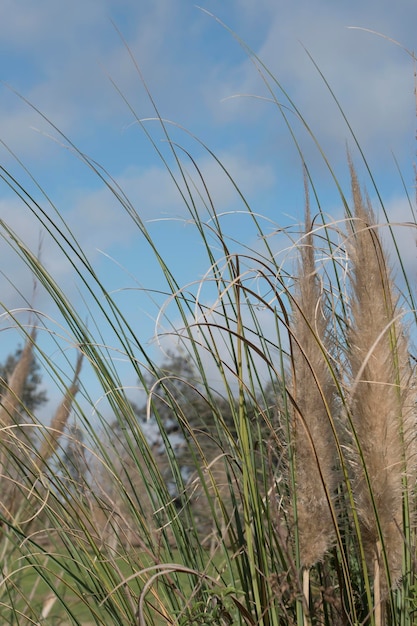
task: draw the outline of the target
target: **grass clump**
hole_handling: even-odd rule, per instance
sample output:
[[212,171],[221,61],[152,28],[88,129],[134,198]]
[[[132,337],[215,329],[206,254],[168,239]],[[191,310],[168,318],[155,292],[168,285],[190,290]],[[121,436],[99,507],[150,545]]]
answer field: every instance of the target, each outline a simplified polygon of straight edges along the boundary
[[[305,219],[296,242],[289,240],[293,259],[280,265],[256,216],[230,177],[261,244],[254,250],[229,241],[196,160],[170,140],[169,126],[155,110],[156,120],[168,142],[169,156],[163,156],[145,125],[129,103],[131,112],[164,162],[200,236],[207,256],[207,275],[197,290],[179,285],[136,210],[110,176],[80,152],[76,152],[111,191],[157,259],[178,324],[169,326],[181,348],[166,367],[155,364],[116,300],[107,291],[56,208],[38,203],[3,170],[2,176],[59,247],[83,282],[88,307],[101,322],[90,329],[38,257],[2,222],[3,236],[57,307],[77,355],[75,368],[65,375],[42,350],[38,331],[48,329],[41,315],[24,331],[26,344],[3,398],[0,414],[3,494],[13,494],[2,502],[0,617],[7,624],[67,623],[195,626],[201,624],[267,626],[321,624],[412,625],[415,612],[415,386],[410,340],[413,330],[404,324],[404,316],[414,312],[412,292],[403,297],[391,271],[381,226],[359,185],[357,171],[348,157],[352,200],[348,200],[335,179],[345,218],[328,220],[318,202],[311,207],[310,190],[315,188],[305,159]],[[23,385],[34,351],[60,386],[64,399],[49,427],[35,415],[29,427],[18,410]],[[81,360],[94,370],[114,416],[111,422],[101,413],[82,384]],[[135,407],[127,395],[116,365],[122,354],[146,393],[145,406]],[[289,122],[278,98],[280,87],[258,60],[254,58],[281,115]],[[204,282],[210,284],[210,301],[201,298]],[[68,429],[71,411],[76,414],[77,428]],[[103,326],[113,339],[112,349],[103,338]],[[209,149],[203,146],[222,170],[226,169]],[[273,330],[264,331],[266,314]],[[152,423],[154,438],[145,435]],[[213,252],[212,237],[220,246]],[[26,436],[30,428],[38,437]]]

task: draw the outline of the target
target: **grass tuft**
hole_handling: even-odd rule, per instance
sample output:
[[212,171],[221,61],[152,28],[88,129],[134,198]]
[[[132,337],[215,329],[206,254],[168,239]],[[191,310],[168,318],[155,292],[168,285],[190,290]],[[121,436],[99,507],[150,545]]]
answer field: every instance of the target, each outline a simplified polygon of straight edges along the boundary
[[[171,139],[172,124],[162,119],[136,64],[136,70],[154,109],[155,120],[167,142],[165,155],[132,104],[120,93],[136,122],[167,169],[201,241],[208,269],[203,279],[182,287],[137,211],[110,175],[82,152],[52,124],[53,129],[111,193],[159,264],[165,299],[157,320],[179,344],[178,354],[167,354],[167,363],[155,363],[114,295],[109,293],[58,209],[39,186],[44,202],[38,202],[3,168],[0,176],[57,246],[81,283],[93,327],[89,327],[38,256],[2,221],[0,232],[57,310],[65,340],[55,342],[63,357],[69,345],[77,350],[76,365],[64,373],[42,349],[39,328],[55,337],[52,320],[38,312],[36,322],[24,333],[25,347],[0,401],[1,531],[0,622],[7,624],[40,624],[190,626],[413,625],[416,612],[416,443],[414,366],[410,341],[414,331],[403,323],[408,313],[415,324],[411,280],[406,280],[407,296],[403,298],[385,248],[384,227],[396,241],[389,223],[379,224],[349,156],[351,202],[302,114],[260,60],[245,47],[296,144],[305,176],[305,218],[296,234],[280,228],[285,255],[280,256],[238,186],[211,149],[188,133],[187,140],[212,159],[237,193],[241,206],[235,217],[251,220],[257,246],[228,238],[196,156]],[[39,357],[64,397],[49,426],[22,406],[23,387],[34,356]],[[314,142],[340,196],[344,219],[327,218],[288,111]],[[123,358],[145,395],[144,406],[134,406],[119,374],[118,359]],[[83,384],[81,364],[98,378],[108,409],[102,411]]]

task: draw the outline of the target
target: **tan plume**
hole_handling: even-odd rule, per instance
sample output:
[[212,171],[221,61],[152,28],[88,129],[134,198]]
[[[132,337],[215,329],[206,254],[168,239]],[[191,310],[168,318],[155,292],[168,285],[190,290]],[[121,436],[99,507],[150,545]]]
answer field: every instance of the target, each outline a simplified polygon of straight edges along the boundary
[[[351,326],[348,333],[348,353],[350,365],[350,410],[358,444],[353,444],[353,464],[354,488],[364,543],[371,571],[378,572],[374,582],[376,591],[386,589],[385,569],[389,571],[392,584],[400,577],[403,547],[402,522],[402,508],[405,473],[411,469],[411,448],[408,441],[411,432],[412,406],[410,399],[410,370],[407,335],[403,324],[387,258],[370,203],[363,198],[353,164],[349,161],[351,178],[354,213],[350,221],[349,253],[352,267],[351,274],[352,293],[351,312]],[[388,568],[384,568],[383,553],[385,549]],[[381,598],[375,598],[376,605],[381,606]]]
[[65,393],[62,401],[58,408],[46,433],[39,452],[41,467],[44,466],[57,449],[60,438],[64,431],[71,413],[72,405],[79,388],[78,381],[81,370],[83,358],[83,353],[80,352],[78,355],[72,383]]
[[331,500],[336,485],[334,437],[331,424],[334,387],[326,355],[326,346],[329,330],[328,318],[323,305],[323,292],[316,272],[314,247],[308,191],[306,183],[305,235],[300,248],[300,259],[296,293],[294,297],[292,319],[292,345],[294,416],[294,446],[296,470],[296,496],[299,540],[302,565],[308,568],[321,559],[333,543],[335,534]]

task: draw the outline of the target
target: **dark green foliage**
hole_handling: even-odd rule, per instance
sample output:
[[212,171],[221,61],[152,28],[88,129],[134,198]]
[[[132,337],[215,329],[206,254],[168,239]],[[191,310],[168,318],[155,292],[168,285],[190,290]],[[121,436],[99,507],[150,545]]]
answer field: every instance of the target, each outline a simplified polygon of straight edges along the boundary
[[[144,376],[145,381],[152,398],[151,407],[151,413],[158,416],[158,419],[165,423],[171,420],[177,421],[179,408],[186,417],[186,421],[192,426],[201,429],[206,432],[211,432],[214,426],[213,411],[219,413],[227,425],[232,427],[234,411],[237,406],[237,399],[235,403],[236,407],[231,406],[229,400],[222,397],[212,389],[208,389],[204,381],[191,360],[190,356],[180,351],[176,353],[169,351],[165,359],[154,375],[149,374]],[[148,412],[148,405],[145,404],[139,407],[134,405],[135,412],[141,420],[145,420],[149,417]]]

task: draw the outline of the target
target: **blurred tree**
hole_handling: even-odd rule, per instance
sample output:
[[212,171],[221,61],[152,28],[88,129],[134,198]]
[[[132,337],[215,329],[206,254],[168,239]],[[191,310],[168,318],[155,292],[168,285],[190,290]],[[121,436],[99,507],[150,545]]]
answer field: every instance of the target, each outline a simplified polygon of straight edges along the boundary
[[[184,430],[184,426],[199,430],[203,434],[213,434],[216,427],[216,418],[221,420],[230,430],[234,431],[234,417],[236,413],[238,404],[236,398],[226,398],[213,388],[209,388],[206,381],[202,379],[189,356],[182,352],[174,353],[169,351],[165,359],[155,375],[145,375],[144,380],[152,401],[139,407],[134,404],[134,409],[139,418],[144,421],[150,417],[154,417],[172,432],[182,428],[183,434],[187,434],[188,428]],[[149,406],[151,415],[148,416]],[[180,415],[185,419],[179,420]]]
[[[220,533],[224,533],[235,513],[241,507],[241,461],[238,442],[239,403],[230,386],[226,386],[223,394],[204,379],[190,356],[183,352],[169,352],[160,367],[144,375],[142,380],[148,400],[142,404],[131,403],[130,407],[138,418],[138,424],[147,442],[165,485],[179,516],[188,519],[192,517],[199,530],[201,540],[216,541]],[[155,521],[157,512],[145,504],[145,483],[149,483],[144,470],[142,452],[135,448],[133,435],[122,415],[110,425],[110,435],[116,476],[122,480],[129,494],[129,502],[136,502],[143,516]],[[258,440],[271,438],[271,422],[277,423],[276,388],[271,382],[257,398],[247,395],[244,410],[249,421],[254,443],[254,454],[257,459],[264,447]],[[117,502],[118,516],[128,521],[130,516],[123,502]],[[101,483],[110,491],[111,479],[102,476]],[[117,499],[113,490],[110,500],[114,505]],[[159,506],[159,519],[166,508]],[[160,526],[170,523],[167,519],[160,521]],[[134,522],[128,522],[128,526],[134,528]],[[213,509],[217,513],[213,520]],[[259,467],[263,460],[259,457]]]

